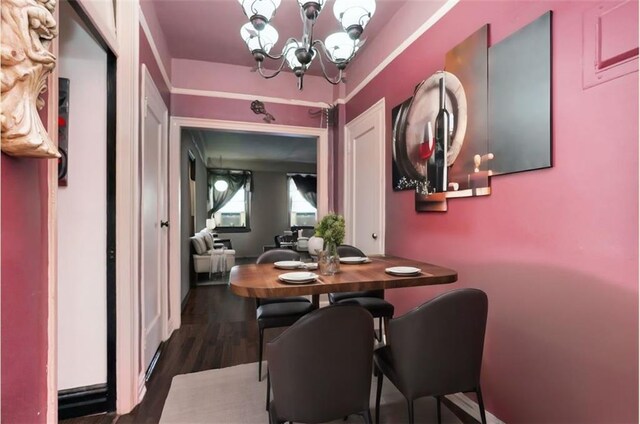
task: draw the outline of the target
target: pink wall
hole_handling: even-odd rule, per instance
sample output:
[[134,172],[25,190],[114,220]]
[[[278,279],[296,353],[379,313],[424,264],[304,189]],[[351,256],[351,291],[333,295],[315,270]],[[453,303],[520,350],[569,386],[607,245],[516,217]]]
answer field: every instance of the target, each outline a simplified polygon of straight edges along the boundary
[[[638,415],[638,73],[630,74],[586,90],[582,89],[582,12],[598,3],[558,1],[506,2],[463,1],[411,46],[347,105],[347,120],[351,120],[384,95],[387,107],[387,135],[390,140],[390,109],[410,95],[415,85],[444,65],[445,52],[486,23],[490,23],[490,42],[494,44],[547,11],[553,9],[553,168],[493,178],[491,197],[450,200],[448,213],[416,214],[413,192],[394,193],[387,185],[387,253],[449,266],[459,271],[459,282],[450,287],[391,290],[387,295],[401,314],[441,292],[458,287],[479,287],[489,295],[489,314],[482,379],[487,409],[505,422],[566,423],[637,423]],[[386,173],[390,180],[390,146],[388,142]]]
[[[373,40],[367,42],[358,55],[357,59],[352,62],[347,69],[347,83],[340,86],[346,86],[345,93],[350,93],[385,59],[418,28],[438,10],[447,1],[443,0],[433,0],[429,1],[406,1],[382,28]],[[366,28],[363,37],[368,37]],[[344,94],[339,98],[345,98]]]
[[297,88],[297,79],[292,72],[285,71],[276,78],[266,80],[257,73],[251,71],[252,67],[182,59],[172,59],[172,83],[173,87],[192,89],[228,92],[317,102],[333,103],[333,86],[328,83],[321,77],[310,75],[304,76],[304,88],[301,92]]
[[[251,101],[187,95],[171,94],[171,116],[238,121],[263,123],[263,115],[256,115],[250,110]],[[273,124],[282,125],[313,127],[319,128],[323,126],[319,117],[313,117],[308,114],[310,110],[316,111],[320,109],[306,106],[289,105],[265,102],[265,109],[276,118]]]
[[45,423],[47,413],[47,331],[48,301],[47,272],[46,161],[39,159],[18,159],[1,154],[1,220],[0,224],[1,242],[1,370],[1,412],[0,421],[4,423]]
[[[139,63],[146,65],[152,78],[162,97],[169,110],[170,106],[170,101],[171,97],[170,90],[167,86],[163,78],[158,64],[152,51],[148,40],[142,28],[139,29]],[[142,83],[142,74],[140,76],[140,80]],[[142,72],[142,68],[139,69]]]

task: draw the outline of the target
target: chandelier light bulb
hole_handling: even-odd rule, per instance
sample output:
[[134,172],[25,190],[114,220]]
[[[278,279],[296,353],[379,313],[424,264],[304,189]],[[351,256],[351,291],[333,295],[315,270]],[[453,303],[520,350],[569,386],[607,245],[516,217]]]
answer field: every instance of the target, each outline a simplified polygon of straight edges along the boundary
[[357,51],[358,47],[355,41],[345,32],[337,32],[328,36],[325,41],[325,46],[332,60],[337,61],[346,61],[350,59],[353,54]]
[[281,2],[281,0],[238,0],[242,7],[245,14],[249,19],[256,30],[261,30],[270,22]]
[[301,68],[302,66],[296,55],[296,51],[300,45],[295,41],[291,41],[285,45],[283,49],[287,63],[292,70],[294,70],[297,68]]
[[349,35],[353,39],[358,39],[371,18],[375,14],[376,6],[375,0],[336,0],[333,9],[335,17],[341,24],[343,28]]
[[228,188],[228,182],[222,179],[218,179],[214,184],[214,186],[217,191],[222,192],[226,191]]
[[250,22],[241,27],[240,35],[245,42],[251,52],[264,50],[264,52],[269,53],[269,52],[278,40],[279,36],[277,31],[272,25],[266,25],[263,30],[259,31],[256,30]]

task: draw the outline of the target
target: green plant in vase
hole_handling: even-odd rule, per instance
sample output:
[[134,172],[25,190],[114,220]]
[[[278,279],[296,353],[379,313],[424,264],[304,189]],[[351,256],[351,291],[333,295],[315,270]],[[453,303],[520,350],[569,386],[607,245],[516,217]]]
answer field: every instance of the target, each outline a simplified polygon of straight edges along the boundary
[[324,250],[321,254],[319,260],[319,266],[323,275],[332,275],[339,271],[339,259],[336,248],[344,242],[345,232],[345,221],[343,216],[333,213],[329,213],[320,220],[316,226],[316,230],[315,235],[322,238],[324,242]]

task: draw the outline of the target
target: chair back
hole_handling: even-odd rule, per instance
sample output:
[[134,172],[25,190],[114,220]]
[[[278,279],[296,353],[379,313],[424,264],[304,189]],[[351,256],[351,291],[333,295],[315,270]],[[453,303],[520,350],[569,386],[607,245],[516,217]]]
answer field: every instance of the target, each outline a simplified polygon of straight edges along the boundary
[[338,256],[345,257],[365,257],[366,255],[359,249],[354,246],[343,244],[339,246],[338,245],[337,250]]
[[260,255],[256,260],[256,264],[261,264],[274,263],[280,261],[289,261],[287,260],[296,261],[300,261],[300,254],[290,249],[272,249]]
[[[362,251],[353,245],[341,244],[337,249],[338,256],[343,257],[364,257],[367,255]],[[357,297],[376,297],[384,300],[384,290],[368,290],[370,291],[357,292],[359,296]],[[339,294],[337,298],[340,298]]]
[[479,384],[488,306],[487,296],[482,290],[465,288],[443,294],[400,317],[389,321],[388,339],[394,366],[398,375],[398,388],[409,399],[414,399],[424,396],[435,396],[475,390]]
[[314,311],[300,319],[272,342],[267,344],[266,353],[273,392],[273,407],[281,421],[313,423],[325,422],[367,410],[369,406],[373,348],[373,319],[370,313],[363,308],[351,305],[335,305]]

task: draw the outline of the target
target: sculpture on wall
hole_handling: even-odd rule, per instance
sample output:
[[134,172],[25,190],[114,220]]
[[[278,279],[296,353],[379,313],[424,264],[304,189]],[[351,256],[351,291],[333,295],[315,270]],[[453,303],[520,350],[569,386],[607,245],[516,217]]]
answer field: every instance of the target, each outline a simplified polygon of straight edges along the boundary
[[57,26],[53,14],[57,0],[2,0],[0,7],[1,13],[0,76],[1,84],[1,151],[14,156],[56,158],[60,156],[56,147],[50,138],[39,117],[38,110],[44,108],[44,101],[39,97],[46,89],[47,76],[55,67],[56,57],[48,50],[52,39],[57,36]]

